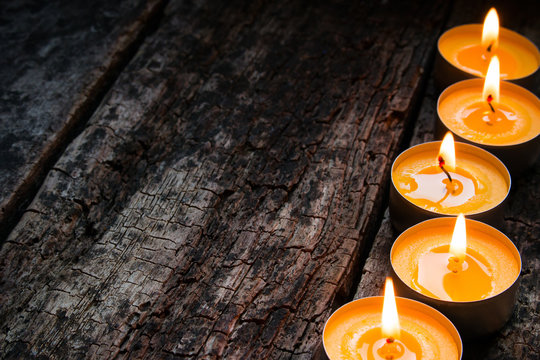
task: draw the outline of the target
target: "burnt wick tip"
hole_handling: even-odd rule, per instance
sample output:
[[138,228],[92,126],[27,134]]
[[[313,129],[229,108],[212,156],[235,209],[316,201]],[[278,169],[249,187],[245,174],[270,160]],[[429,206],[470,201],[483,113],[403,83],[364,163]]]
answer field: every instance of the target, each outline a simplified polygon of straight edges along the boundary
[[452,178],[449,172],[444,168],[445,162],[443,157],[441,156],[440,155],[438,159],[439,163],[439,167],[441,168],[448,178],[450,182],[452,182]]
[[495,112],[495,110],[492,104],[490,103],[493,101],[493,97],[490,93],[487,98],[487,101],[490,108],[492,112]]

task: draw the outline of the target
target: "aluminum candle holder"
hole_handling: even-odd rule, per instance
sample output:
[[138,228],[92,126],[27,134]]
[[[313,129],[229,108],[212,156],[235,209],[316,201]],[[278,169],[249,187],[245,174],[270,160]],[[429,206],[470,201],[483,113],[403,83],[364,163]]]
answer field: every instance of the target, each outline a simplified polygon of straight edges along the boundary
[[[448,56],[443,55],[444,52],[441,47],[444,42],[464,34],[468,34],[472,33],[480,41],[482,30],[482,24],[468,24],[454,27],[442,34],[438,41],[437,48],[434,71],[435,84],[438,90],[441,91],[453,83],[468,79],[480,77],[479,74],[473,74],[457,67],[451,61]],[[523,36],[511,30],[504,28],[500,28],[500,41],[512,43],[516,44],[530,54],[532,58],[536,58],[537,64],[540,64],[540,53],[537,47],[533,43]],[[539,76],[538,65],[535,70],[517,77],[506,77],[502,80],[507,80],[513,82],[530,90],[535,91],[534,87],[535,83]],[[469,45],[464,42],[463,46]]]
[[[519,276],[522,266],[519,252],[511,240],[499,231],[488,225],[480,222],[467,219],[467,228],[483,232],[497,241],[508,250],[509,254],[514,258],[519,269],[515,278],[511,285],[501,292],[486,298],[474,301],[457,301],[443,300],[426,295],[414,289],[398,275],[393,261],[396,250],[400,245],[407,242],[407,238],[416,232],[433,225],[434,221],[452,227],[456,219],[448,217],[428,220],[418,224],[408,229],[399,236],[394,243],[390,252],[391,268],[391,275],[394,280],[396,294],[414,299],[429,305],[440,311],[450,319],[464,338],[476,338],[492,334],[500,330],[511,317],[516,302],[519,283]],[[430,229],[431,235],[434,230]],[[417,258],[410,261],[417,261]]]
[[[368,323],[364,323],[355,317],[371,316],[376,318],[379,322],[385,297],[380,296],[357,299],[344,305],[334,312],[326,322],[323,332],[323,348],[328,358],[332,360],[342,358],[341,355],[335,355],[336,349],[345,349],[354,353],[357,349],[359,339],[351,339],[347,345],[343,345],[344,339],[342,332],[345,330],[351,332],[356,332],[361,329],[357,327],[359,325],[363,327],[373,328],[373,319]],[[408,314],[409,321],[415,323],[417,329],[423,329],[424,333],[428,328],[435,332],[440,336],[434,337],[438,343],[438,347],[451,347],[453,353],[457,354],[457,359],[461,360],[463,351],[462,341],[459,332],[449,319],[434,308],[420,302],[410,299],[400,297],[396,297],[397,310],[401,317],[403,313]],[[431,333],[427,332],[422,334],[410,333],[408,337],[418,335],[424,338],[429,337]],[[426,317],[431,325],[424,327],[423,322]],[[402,327],[401,332],[409,332],[405,324],[405,328]],[[424,318],[424,320],[414,316],[416,314]],[[423,342],[428,342],[426,338]],[[351,355],[358,356],[356,353]]]
[[[412,147],[406,150],[399,155],[392,164],[391,173],[391,180],[389,204],[390,215],[392,223],[395,229],[401,232],[415,224],[436,217],[451,216],[452,214],[437,212],[425,209],[415,204],[408,199],[397,189],[395,181],[395,169],[408,157],[424,152],[429,152],[433,154],[434,163],[441,144],[440,140],[421,144]],[[504,223],[504,212],[511,186],[511,178],[507,169],[503,163],[492,154],[478,147],[468,144],[457,142],[455,143],[457,163],[459,161],[459,155],[471,155],[493,166],[500,174],[506,184],[507,188],[506,194],[499,203],[495,204],[490,208],[484,211],[464,213],[468,218],[484,222],[490,224],[495,227],[500,228]]]
[[[440,111],[440,104],[458,91],[468,91],[471,89],[482,89],[484,79],[472,79],[458,82],[445,89],[438,98],[437,106],[436,135],[439,139],[448,131],[452,132],[457,140],[478,146],[492,153],[504,163],[513,175],[517,175],[529,168],[533,166],[540,155],[540,132],[531,138],[516,143],[504,144],[488,144],[470,140],[447,125]],[[537,105],[536,112],[539,114],[527,114],[533,122],[540,123],[540,101],[534,94],[519,86],[508,82],[500,81],[501,93],[517,94],[529,103]]]

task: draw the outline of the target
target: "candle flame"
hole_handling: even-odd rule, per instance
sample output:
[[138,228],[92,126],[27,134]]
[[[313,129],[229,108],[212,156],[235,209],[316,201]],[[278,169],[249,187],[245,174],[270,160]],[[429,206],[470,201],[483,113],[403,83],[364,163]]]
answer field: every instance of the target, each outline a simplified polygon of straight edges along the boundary
[[400,333],[400,326],[395,297],[393,283],[391,278],[387,277],[386,279],[384,295],[384,300],[382,314],[382,336],[386,338],[399,339]]
[[484,83],[483,92],[483,99],[489,102],[495,103],[495,104],[499,103],[500,93],[500,65],[499,60],[497,56],[493,56],[490,61],[488,69]]
[[491,8],[486,16],[483,27],[481,44],[487,51],[492,53],[498,46],[499,25],[499,21],[497,13],[495,8]]
[[454,171],[456,167],[456,163],[455,148],[453,136],[450,132],[447,132],[441,144],[439,153],[437,157],[437,165],[441,164],[440,163],[439,158],[442,158],[444,161],[444,167],[450,171]]
[[450,252],[452,255],[460,260],[460,262],[464,261],[466,254],[466,229],[465,218],[462,213],[457,218],[452,238],[450,245]]

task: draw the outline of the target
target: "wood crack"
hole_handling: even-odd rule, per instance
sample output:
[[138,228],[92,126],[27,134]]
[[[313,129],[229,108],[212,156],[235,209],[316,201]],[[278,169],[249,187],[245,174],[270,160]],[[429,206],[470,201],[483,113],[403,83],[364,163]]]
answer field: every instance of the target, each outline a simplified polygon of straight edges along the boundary
[[61,155],[72,141],[79,135],[107,92],[112,86],[118,76],[134,55],[137,49],[142,43],[146,36],[159,20],[166,1],[155,0],[149,3],[147,9],[141,13],[136,23],[141,27],[133,26],[125,31],[115,44],[113,54],[105,68],[100,68],[100,73],[87,88],[83,96],[74,103],[69,116],[62,129],[55,134],[51,142],[45,145],[43,150],[37,159],[32,159],[34,164],[29,172],[23,175],[23,179],[19,186],[12,190],[12,195],[6,199],[2,199],[2,211],[0,215],[0,247],[19,220],[25,208],[35,196],[46,176]]

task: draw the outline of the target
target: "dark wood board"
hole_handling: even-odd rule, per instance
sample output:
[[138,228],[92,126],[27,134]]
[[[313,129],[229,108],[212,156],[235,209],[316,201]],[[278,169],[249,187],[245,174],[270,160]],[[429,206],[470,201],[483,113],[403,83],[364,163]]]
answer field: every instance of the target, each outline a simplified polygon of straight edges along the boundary
[[[489,3],[470,1],[264,1],[170,0],[160,16],[161,1],[149,2],[128,32],[129,50],[119,57],[118,76],[100,83],[99,91],[87,95],[87,84],[70,92],[74,99],[86,96],[96,102],[76,121],[75,130],[58,142],[53,159],[38,166],[44,176],[34,181],[39,193],[15,200],[15,208],[26,209],[0,248],[0,358],[262,358],[305,359],[322,356],[320,344],[323,324],[334,309],[355,296],[380,294],[380,278],[384,278],[389,247],[395,236],[385,215],[391,161],[403,148],[431,138],[436,95],[430,75],[437,37],[445,27],[471,21],[480,22]],[[520,239],[518,247],[526,254],[518,310],[503,332],[486,342],[466,345],[466,358],[534,359],[538,352],[538,279],[538,180],[538,167],[516,180],[507,217],[508,236]],[[534,1],[525,1],[526,9],[516,17],[503,16],[503,24],[538,40]],[[515,14],[519,1],[506,4],[505,14]],[[92,68],[79,71],[86,80],[96,79]],[[53,137],[62,132],[63,125],[49,131]],[[27,71],[43,70],[48,67],[34,64]],[[145,33],[154,21],[157,29],[145,37]],[[133,19],[128,10],[122,19]],[[53,102],[63,112],[65,105]]]
[[0,84],[0,234],[0,242],[3,241],[35,194],[47,173],[67,145],[80,130],[137,46],[150,26],[158,17],[164,2],[159,0],[83,1],[45,1],[26,0],[22,1],[4,1],[0,7]]
[[171,1],[158,30],[146,40],[138,53],[122,73],[80,135],[69,146],[51,170],[38,193],[0,251],[0,344],[6,358],[34,355],[58,357],[185,358],[310,358],[319,344],[322,327],[335,302],[350,295],[363,247],[376,230],[383,211],[390,160],[395,156],[426,79],[426,69],[433,57],[434,45],[448,9],[448,1],[428,1],[405,5],[401,1],[352,3],[346,2],[224,2],[210,1]]

